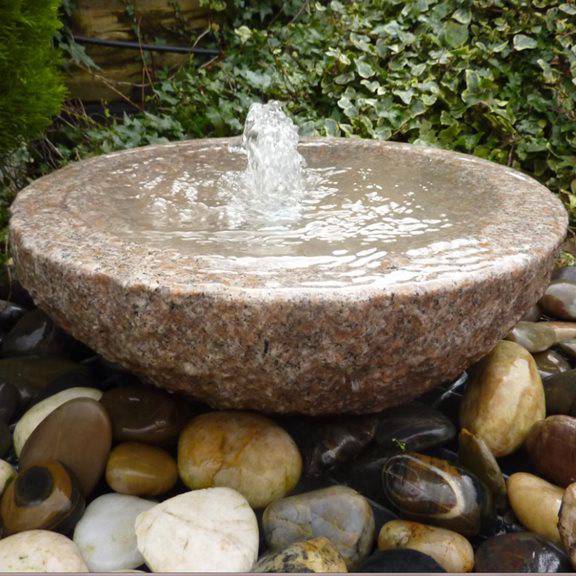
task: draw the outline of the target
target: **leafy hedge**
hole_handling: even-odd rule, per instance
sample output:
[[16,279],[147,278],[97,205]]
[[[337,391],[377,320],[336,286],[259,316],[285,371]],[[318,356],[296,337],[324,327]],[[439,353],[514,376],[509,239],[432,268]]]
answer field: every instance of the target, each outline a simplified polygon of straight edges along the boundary
[[1,0],[0,5],[0,157],[14,150],[28,140],[41,136],[53,117],[59,110],[63,100],[65,91],[56,69],[56,55],[53,45],[53,39],[60,25],[58,18],[59,0]]
[[[280,99],[306,134],[392,139],[432,145],[466,152],[507,164],[534,175],[561,195],[576,217],[576,4],[554,0],[381,0],[341,1],[323,2],[286,2],[287,9],[274,16],[269,9],[273,2],[250,2],[251,10],[236,10],[235,28],[224,27],[221,36],[225,57],[204,67],[193,66],[172,78],[165,77],[157,85],[146,113],[81,133],[83,153],[101,152],[168,139],[238,134],[250,103],[255,100]],[[225,2],[209,0],[214,8],[224,8]],[[231,0],[236,9],[243,6],[245,0]]]
[[60,25],[58,17],[59,0],[0,0],[0,264],[5,257],[4,251],[5,227],[8,220],[8,209],[16,190],[24,185],[27,166],[31,159],[25,146],[26,142],[41,136],[59,110],[66,92],[57,71],[57,55],[53,45],[53,38]]

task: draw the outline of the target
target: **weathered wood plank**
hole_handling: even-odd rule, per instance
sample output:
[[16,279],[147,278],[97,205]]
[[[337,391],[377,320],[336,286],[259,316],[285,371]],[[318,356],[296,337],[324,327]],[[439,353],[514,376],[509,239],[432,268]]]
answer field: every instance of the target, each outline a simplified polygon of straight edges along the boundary
[[[187,30],[201,29],[209,25],[210,13],[204,8],[200,8],[200,0],[131,0],[130,5],[134,10],[134,18],[129,15],[126,2],[122,0],[75,0],[75,9],[72,21],[72,31],[77,34],[96,38],[118,40],[138,40],[137,36],[134,32],[135,21],[139,23],[141,40],[145,42],[159,38],[168,43],[182,46],[182,40],[175,31],[185,24]],[[143,64],[141,54],[137,51],[118,48],[105,48],[98,46],[86,46],[86,52],[100,68],[95,74],[79,68],[70,71],[68,81],[71,96],[88,101],[103,100],[116,100],[122,97],[117,92],[127,95],[133,91],[134,85],[142,81]],[[152,60],[156,68],[172,67],[186,63],[190,58],[185,55],[154,53]]]

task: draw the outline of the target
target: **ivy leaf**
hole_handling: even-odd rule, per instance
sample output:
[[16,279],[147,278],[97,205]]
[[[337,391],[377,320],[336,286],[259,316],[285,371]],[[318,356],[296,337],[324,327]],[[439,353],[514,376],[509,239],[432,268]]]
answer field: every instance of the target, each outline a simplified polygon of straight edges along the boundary
[[576,15],[576,6],[572,4],[564,3],[559,6],[559,9],[565,13],[571,15]]
[[252,36],[252,30],[246,26],[241,26],[235,30],[235,33],[243,44],[245,44]]
[[332,137],[336,137],[340,135],[340,131],[338,125],[338,124],[333,118],[328,118],[324,120],[324,129],[327,136]]
[[405,104],[409,105],[411,102],[414,95],[414,91],[411,89],[407,89],[409,90],[395,90],[394,89],[393,94],[397,95]]
[[444,40],[451,48],[457,48],[463,45],[468,40],[468,26],[464,24],[460,24],[455,22],[450,21],[445,23],[443,33]]
[[362,60],[356,60],[356,66],[358,73],[362,78],[366,79],[370,78],[375,75],[375,71],[370,64]]
[[513,39],[513,45],[515,50],[520,51],[527,49],[533,49],[537,47],[537,41],[529,36],[522,34],[516,34]]
[[472,16],[470,9],[466,8],[460,8],[455,11],[452,15],[453,19],[462,24],[468,24],[471,22]]

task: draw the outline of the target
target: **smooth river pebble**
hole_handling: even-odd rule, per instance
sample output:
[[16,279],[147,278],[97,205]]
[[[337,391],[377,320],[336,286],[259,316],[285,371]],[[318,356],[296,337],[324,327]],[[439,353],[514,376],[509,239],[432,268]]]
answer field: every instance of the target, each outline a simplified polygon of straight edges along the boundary
[[245,498],[237,491],[227,488],[211,488],[182,494],[165,501],[138,516],[135,526],[138,548],[150,568],[155,572],[249,572],[257,559],[259,539],[258,524],[254,513]]
[[85,573],[89,571],[77,547],[72,540],[58,533],[42,530],[33,530],[13,535],[0,540],[0,570],[7,572],[38,572],[43,573],[78,572]]
[[510,340],[517,343],[532,353],[542,352],[555,345],[563,341],[576,338],[576,323],[568,322],[528,322],[520,321],[507,337]]
[[0,512],[4,533],[11,534],[36,529],[43,529],[66,533],[71,531],[83,514],[85,507],[85,502],[76,480],[60,462],[54,461],[47,461],[41,465],[33,466],[20,471],[14,481],[10,482],[3,493],[0,505]]
[[564,356],[554,350],[549,350],[542,352],[534,355],[534,356],[541,378],[545,378],[549,376],[570,370],[571,366]]
[[553,573],[570,571],[570,563],[565,553],[552,543],[538,535],[528,532],[502,534],[485,541],[477,550],[475,558],[475,571],[483,573]]
[[128,442],[117,445],[111,452],[106,467],[106,480],[109,486],[118,493],[137,496],[155,496],[163,494],[172,489],[178,478],[178,470],[174,458],[166,451],[158,447],[134,442]]
[[3,460],[0,460],[0,496],[2,495],[9,481],[15,477],[17,473],[13,466],[9,463]]
[[112,424],[114,440],[118,442],[129,441],[139,442],[156,445],[162,445],[175,440],[186,422],[188,410],[187,403],[163,391],[139,386],[123,386],[105,392],[102,398],[102,402],[110,416]]
[[252,571],[259,573],[340,573],[347,572],[347,566],[339,552],[327,538],[320,537],[294,543],[281,551],[262,556]]
[[520,522],[529,530],[557,544],[561,542],[557,524],[559,512],[563,496],[563,489],[529,473],[518,472],[510,476],[507,483],[509,500],[513,511]]
[[297,485],[302,469],[302,460],[297,446],[285,430],[266,417],[251,413],[222,411],[203,414],[193,419],[180,436],[178,450],[178,469],[183,482],[191,489],[222,486],[238,490],[254,508],[261,508],[287,494]]
[[569,555],[572,566],[576,569],[576,483],[570,485],[565,489],[559,513],[558,529],[563,546]]
[[572,321],[576,320],[576,280],[568,278],[560,278],[551,282],[544,295],[539,302],[539,307],[548,315],[558,319]]
[[92,388],[77,387],[66,390],[47,398],[30,408],[19,420],[14,430],[14,447],[17,455],[19,456],[27,440],[41,422],[55,410],[67,402],[76,398],[91,398],[98,401],[102,395],[102,391]]
[[373,513],[367,500],[353,489],[342,486],[334,486],[281,499],[269,504],[264,513],[262,523],[265,540],[272,550],[280,550],[300,540],[312,537],[326,537],[333,543],[345,560],[349,570],[355,569],[371,551],[375,532],[375,522]]
[[498,463],[490,450],[483,440],[465,429],[462,429],[459,436],[459,460],[463,468],[473,473],[494,495],[497,500],[497,504],[501,506],[506,502],[506,483],[502,472]]
[[101,404],[92,398],[80,397],[65,403],[51,413],[35,430],[27,441],[20,458],[20,465],[24,467],[39,463],[48,458],[60,461],[68,467],[75,475],[85,496],[90,495],[103,474],[111,445],[111,426],[107,413]]
[[444,568],[437,563],[432,557],[416,550],[406,549],[395,549],[391,550],[377,550],[363,562],[358,571],[364,573],[410,573],[414,574],[423,573],[441,573],[445,572]]
[[403,518],[450,529],[468,537],[475,536],[480,531],[484,519],[492,515],[492,501],[486,489],[472,474],[444,460],[415,453],[407,453],[394,456],[384,464],[382,475],[385,495]]
[[376,434],[376,441],[384,450],[395,451],[402,450],[418,452],[445,444],[454,438],[456,434],[455,428],[451,421],[439,411],[419,402],[397,407],[383,413],[380,417],[379,425]]
[[158,503],[136,497],[112,493],[98,497],[88,505],[84,515],[76,527],[74,533],[74,541],[78,546],[83,557],[91,571],[104,572],[135,569],[144,563],[143,557],[137,548],[135,529],[135,521],[139,514],[154,507]]
[[539,474],[551,482],[560,486],[566,486],[576,480],[576,418],[563,415],[555,415],[535,424],[531,430],[526,442],[526,448],[531,460]]
[[470,572],[474,565],[474,551],[469,541],[458,533],[441,528],[403,520],[394,520],[384,525],[380,531],[378,538],[378,548],[382,550],[405,548],[420,551],[430,556],[448,572]]
[[495,348],[474,367],[471,377],[460,407],[460,418],[461,426],[481,438],[497,458],[510,454],[522,445],[533,425],[545,417],[545,399],[543,386],[534,359],[525,349],[513,342],[500,341]]

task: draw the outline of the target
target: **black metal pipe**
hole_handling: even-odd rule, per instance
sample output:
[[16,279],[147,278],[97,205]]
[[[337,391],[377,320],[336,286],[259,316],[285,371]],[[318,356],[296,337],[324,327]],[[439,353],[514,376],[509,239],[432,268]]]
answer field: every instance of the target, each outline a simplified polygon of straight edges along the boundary
[[138,42],[115,40],[108,40],[78,35],[73,35],[74,40],[80,44],[88,44],[136,50],[163,52],[194,54],[209,56],[217,56],[220,54],[219,50],[194,47],[190,47],[148,44],[142,44]]

